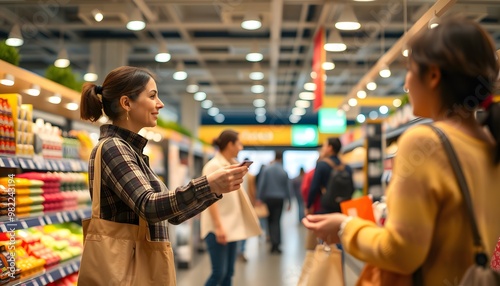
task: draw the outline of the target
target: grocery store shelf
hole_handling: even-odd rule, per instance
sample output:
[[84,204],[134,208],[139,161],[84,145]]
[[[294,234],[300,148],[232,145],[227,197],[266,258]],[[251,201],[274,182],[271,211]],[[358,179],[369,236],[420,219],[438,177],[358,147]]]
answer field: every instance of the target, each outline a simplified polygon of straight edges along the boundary
[[9,156],[0,156],[0,168],[20,168],[24,170],[45,171],[51,171],[74,172],[87,172],[88,167],[86,162],[76,159],[54,159],[32,158],[28,158]]
[[431,119],[425,118],[417,118],[413,120],[412,120],[407,123],[403,124],[400,126],[391,130],[387,130],[385,133],[386,135],[386,139],[391,139],[395,138],[399,136],[406,130],[410,127],[414,125],[425,124],[431,123],[432,121]]
[[365,140],[366,139],[363,138],[356,140],[347,145],[342,148],[341,152],[343,153],[347,153],[355,149],[355,148],[364,146]]
[[20,280],[13,283],[7,284],[7,286],[37,286],[46,285],[55,281],[59,280],[76,272],[79,270],[80,265],[81,255],[71,259],[66,262],[60,264],[48,269],[44,273],[25,278]]
[[87,207],[82,209],[44,213],[43,215],[38,215],[30,217],[26,217],[20,218],[16,217],[12,217],[12,221],[9,217],[3,217],[0,221],[0,232],[6,232],[12,229],[16,230],[25,229],[37,226],[41,226],[60,223],[77,221],[83,219],[90,217],[91,213],[91,207]]

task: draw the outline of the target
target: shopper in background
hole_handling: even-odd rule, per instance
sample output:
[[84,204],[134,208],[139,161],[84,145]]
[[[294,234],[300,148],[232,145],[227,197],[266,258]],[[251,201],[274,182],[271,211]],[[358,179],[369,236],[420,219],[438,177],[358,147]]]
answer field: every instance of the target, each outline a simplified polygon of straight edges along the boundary
[[303,219],[305,215],[304,206],[304,202],[302,198],[301,191],[301,187],[305,172],[302,166],[301,168],[300,166],[299,175],[293,179],[292,180],[292,186],[293,194],[297,202],[298,206],[298,213],[299,223]]
[[[308,216],[302,222],[320,237],[330,243],[341,241],[346,251],[358,258],[385,270],[407,275],[421,269],[424,285],[438,285],[458,283],[468,267],[474,264],[473,259],[475,252],[470,222],[462,195],[447,155],[437,135],[427,126],[416,126],[405,132],[399,140],[392,178],[387,190],[388,217],[384,227],[378,227],[372,222],[339,214]],[[500,104],[491,102],[499,70],[492,40],[484,29],[475,22],[461,18],[444,18],[436,28],[423,31],[410,41],[410,54],[405,86],[409,91],[409,98],[416,116],[431,118],[436,126],[443,130],[451,142],[457,154],[471,194],[475,215],[485,252],[490,256],[500,235],[500,209],[498,205],[500,194],[498,187],[500,183]],[[476,121],[474,113],[479,104],[486,112],[485,129]]]
[[[324,160],[319,159],[316,166],[310,189],[308,196],[307,205],[307,213],[312,215],[313,211],[312,206],[316,200],[322,196],[322,190],[326,189],[329,178],[333,167]],[[327,138],[322,146],[320,158],[328,158],[336,165],[340,165],[341,162],[338,156],[342,146],[339,138],[335,137]],[[315,213],[325,213],[340,212],[340,209],[330,209],[322,205],[321,204],[320,210]],[[348,165],[344,167],[352,174],[352,171]]]
[[258,187],[258,199],[267,204],[269,210],[268,223],[269,233],[271,244],[270,252],[280,254],[281,252],[280,246],[281,242],[281,217],[285,198],[287,201],[287,210],[290,210],[291,206],[291,182],[286,172],[283,167],[282,156],[282,151],[276,151],[275,160],[268,166],[263,169],[259,178]]
[[[196,215],[221,198],[221,194],[238,190],[248,167],[231,165],[190,181],[187,185],[170,191],[151,170],[148,163],[148,157],[142,154],[148,140],[138,134],[143,127],[155,127],[159,112],[164,105],[158,96],[158,90],[152,74],[147,70],[134,67],[124,66],[111,71],[106,77],[102,86],[86,83],[83,87],[81,102],[81,118],[95,122],[105,113],[112,123],[101,126],[99,144],[103,142],[102,149],[102,165],[100,170],[94,170],[94,159],[96,155],[97,146],[93,149],[89,163],[89,180],[90,192],[92,196],[94,172],[101,172],[101,194],[100,205],[101,219],[126,224],[139,224],[139,216],[147,222],[151,241],[164,242],[169,240],[167,229],[169,223],[178,224]],[[165,265],[165,270],[174,274],[173,256]],[[116,252],[128,251],[117,246]],[[175,274],[170,280],[175,286]],[[172,254],[171,250],[163,249],[167,253]],[[104,285],[112,282],[103,280]],[[92,274],[99,278],[99,273]],[[150,285],[145,280],[143,285]]]
[[[238,242],[261,233],[259,223],[250,201],[246,193],[243,188],[239,188],[236,192],[224,195],[222,199],[215,203],[201,214],[201,237],[205,239],[210,257],[212,268],[212,272],[205,285],[210,286],[217,286],[215,285],[227,286],[232,285],[232,279],[234,272],[234,266],[237,255],[237,246]],[[238,153],[244,148],[238,137],[238,133],[232,130],[224,130],[212,143],[220,150],[204,167],[202,173],[207,174],[226,167],[238,162],[236,160]]]

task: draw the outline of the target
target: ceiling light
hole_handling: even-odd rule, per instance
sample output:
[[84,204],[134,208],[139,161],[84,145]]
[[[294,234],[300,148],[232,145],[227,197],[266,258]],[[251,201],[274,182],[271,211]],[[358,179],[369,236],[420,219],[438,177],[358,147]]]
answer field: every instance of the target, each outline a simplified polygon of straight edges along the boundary
[[297,100],[295,104],[296,107],[305,108],[309,108],[310,106],[310,101],[304,100]]
[[201,107],[205,109],[208,109],[212,107],[213,106],[213,102],[210,100],[205,100],[201,102]]
[[184,80],[187,78],[187,74],[184,69],[184,64],[182,61],[177,63],[176,71],[173,75],[173,78],[176,80],[180,80],[178,81]]
[[266,109],[262,107],[258,107],[260,108],[256,108],[255,111],[256,116],[263,115],[267,114],[266,113]]
[[217,123],[221,123],[224,122],[225,118],[226,117],[222,114],[221,113],[217,114],[215,117],[214,115],[214,119]]
[[265,89],[263,85],[257,84],[256,84],[251,87],[251,92],[254,93],[258,94],[263,93]]
[[430,19],[428,23],[428,27],[429,29],[433,29],[437,27],[439,24],[439,18],[436,14],[436,12],[434,12],[434,16]]
[[375,90],[377,88],[377,84],[374,82],[369,82],[366,86],[367,89],[371,91]]
[[264,115],[260,115],[256,116],[256,121],[260,123],[264,123],[266,121],[267,117]]
[[162,135],[159,133],[155,133],[153,137],[153,141],[158,142],[160,142],[162,139]]
[[366,98],[367,94],[366,91],[362,90],[359,90],[357,93],[357,97],[361,99],[362,99]]
[[394,99],[393,102],[393,106],[396,107],[400,107],[402,103],[403,102],[399,99]]
[[379,112],[382,114],[387,114],[389,110],[387,106],[384,105],[379,108]]
[[383,66],[379,73],[380,76],[384,78],[387,78],[391,76],[391,72],[389,68],[387,66]]
[[17,24],[15,24],[12,28],[9,34],[8,39],[4,42],[9,46],[11,46],[16,47],[21,46],[24,42],[21,31],[20,26]]
[[294,124],[299,122],[301,118],[301,116],[292,114],[289,117],[289,119],[290,123]]
[[71,102],[73,103],[70,103],[66,104],[66,108],[69,110],[73,111],[78,110],[79,106],[77,103]]
[[0,80],[0,82],[2,85],[9,86],[13,86],[15,82],[14,76],[10,74],[5,74],[3,79]]
[[254,107],[264,107],[266,103],[264,99],[255,99],[253,102]]
[[54,95],[48,98],[48,101],[53,104],[57,104],[61,103],[61,95],[59,94],[54,94]]
[[363,114],[359,114],[356,118],[359,123],[361,123],[365,122],[366,118]]
[[91,12],[96,22],[100,22],[102,21],[104,17],[100,10],[96,9],[93,9]]
[[292,109],[292,114],[301,116],[305,114],[306,112],[306,110],[304,108],[296,107]]
[[308,91],[315,91],[316,89],[316,84],[311,82],[306,83],[304,85],[304,89]]
[[335,68],[335,64],[332,62],[325,62],[322,64],[322,68],[325,70],[333,70]]
[[246,60],[252,62],[258,62],[262,60],[263,59],[263,55],[261,53],[257,52],[251,52],[246,55]]
[[171,55],[168,51],[167,46],[165,42],[162,42],[160,45],[159,51],[155,56],[155,61],[165,63],[163,62],[167,62],[171,59]]
[[304,91],[306,92],[303,92],[299,93],[299,98],[303,100],[314,100],[315,98],[315,94],[312,92]]
[[256,62],[256,63],[253,64],[252,71],[249,75],[250,79],[255,80],[261,80],[264,78],[264,74],[261,70],[260,64]]
[[348,101],[349,106],[353,107],[357,105],[358,103],[358,102],[356,98],[350,98]]
[[84,76],[84,80],[87,82],[93,82],[97,80],[98,79],[98,75],[96,73],[94,65],[91,62],[88,67],[87,72]]
[[201,91],[194,93],[194,99],[197,101],[202,101],[206,99],[206,93],[202,91]]
[[40,86],[36,84],[32,84],[30,88],[24,91],[29,95],[32,96],[37,96],[39,95],[41,91]]
[[189,93],[194,93],[198,92],[199,88],[199,86],[193,81],[192,81],[187,85],[186,90]]
[[358,30],[361,26],[357,19],[351,6],[347,5],[344,5],[344,8],[336,24],[335,25],[336,28],[340,30]]
[[260,16],[255,13],[248,13],[244,18],[241,24],[241,26],[243,29],[250,30],[254,30],[259,29],[262,25],[261,21],[259,17]]
[[336,29],[332,29],[329,36],[327,41],[324,45],[324,49],[327,51],[334,52],[338,52],[345,51],[346,49],[346,45],[344,44],[339,31]]
[[207,111],[210,116],[217,116],[215,115],[219,114],[219,109],[216,107],[212,107],[207,110],[209,111]]
[[54,65],[59,68],[65,68],[69,66],[70,64],[70,62],[68,58],[67,50],[64,48],[63,48],[59,51],[58,56],[59,57],[55,60]]
[[130,18],[129,22],[126,24],[126,28],[133,31],[139,31],[144,29],[146,25],[146,24],[141,13],[138,9],[134,9]]
[[378,112],[373,110],[369,112],[369,118],[373,120],[377,119],[378,117]]

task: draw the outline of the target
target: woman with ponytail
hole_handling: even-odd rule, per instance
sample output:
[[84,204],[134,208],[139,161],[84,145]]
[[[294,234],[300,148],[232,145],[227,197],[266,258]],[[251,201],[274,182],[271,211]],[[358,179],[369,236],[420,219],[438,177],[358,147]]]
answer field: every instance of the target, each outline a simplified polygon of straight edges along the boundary
[[[406,281],[411,283],[413,273],[418,272],[422,285],[454,285],[460,281],[468,267],[474,265],[475,252],[472,227],[463,196],[446,152],[437,134],[429,126],[421,125],[407,130],[398,140],[398,153],[394,160],[392,179],[386,191],[388,214],[384,227],[379,227],[372,222],[339,214],[308,216],[303,220],[304,225],[329,243],[342,243],[345,250],[354,256],[388,273],[407,277]],[[423,31],[412,38],[409,44],[410,50],[405,86],[408,91],[414,115],[432,119],[434,126],[442,130],[450,140],[456,152],[470,192],[475,216],[485,253],[491,256],[500,234],[500,188],[500,107],[492,98],[499,72],[499,67],[492,39],[478,23],[461,18],[448,18],[442,20],[436,28]],[[476,119],[477,109],[485,109],[484,128]]]
[[[100,173],[100,220],[115,222],[114,226],[123,227],[110,235],[125,235],[131,225],[142,225],[145,220],[149,231],[148,240],[152,242],[164,242],[169,248],[168,223],[178,224],[198,214],[221,198],[223,193],[231,192],[239,189],[248,168],[236,164],[230,165],[192,180],[186,185],[170,191],[165,185],[153,172],[149,166],[149,158],[142,153],[148,140],[138,134],[143,127],[155,127],[160,110],[164,105],[159,97],[157,86],[152,74],[148,70],[127,66],[123,66],[111,71],[100,86],[89,83],[84,85],[81,100],[81,118],[95,123],[104,113],[112,123],[101,126],[98,146],[101,146],[99,169],[94,169],[97,147],[92,151],[89,164],[89,178],[90,194],[93,195],[93,180],[96,173]],[[80,271],[79,284],[86,285],[175,285],[175,267],[171,249],[162,249],[162,263],[158,264],[147,259],[151,265],[140,265],[141,269],[160,269],[154,273],[156,277],[130,277],[134,273],[126,273],[138,265],[124,269],[116,266],[125,263],[118,257],[94,257],[85,252],[90,241],[87,237],[82,256],[82,267]],[[106,250],[116,254],[136,252],[125,248],[123,242],[114,243],[115,249]],[[89,273],[84,266],[88,266],[100,272]],[[160,249],[158,245],[149,244],[152,249]],[[110,230],[96,229],[100,233]],[[141,281],[136,283],[130,281]]]

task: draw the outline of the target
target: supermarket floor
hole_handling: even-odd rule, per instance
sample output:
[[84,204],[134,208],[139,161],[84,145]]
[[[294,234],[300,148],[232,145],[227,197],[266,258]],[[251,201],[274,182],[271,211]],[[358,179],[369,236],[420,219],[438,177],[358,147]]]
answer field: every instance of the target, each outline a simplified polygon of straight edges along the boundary
[[[233,278],[233,286],[293,286],[297,285],[301,270],[302,263],[305,256],[304,243],[306,230],[298,221],[296,209],[294,205],[290,211],[284,211],[282,218],[282,244],[281,248],[283,253],[281,255],[269,254],[269,244],[262,238],[252,238],[247,241],[246,250],[247,263],[237,259],[235,267],[235,274]],[[208,253],[207,251],[196,256],[195,261],[189,269],[179,269],[177,272],[177,286],[203,286],[211,271],[211,266]],[[358,265],[355,265],[346,260],[345,274],[346,276],[346,286],[354,285],[356,274],[359,270]]]

